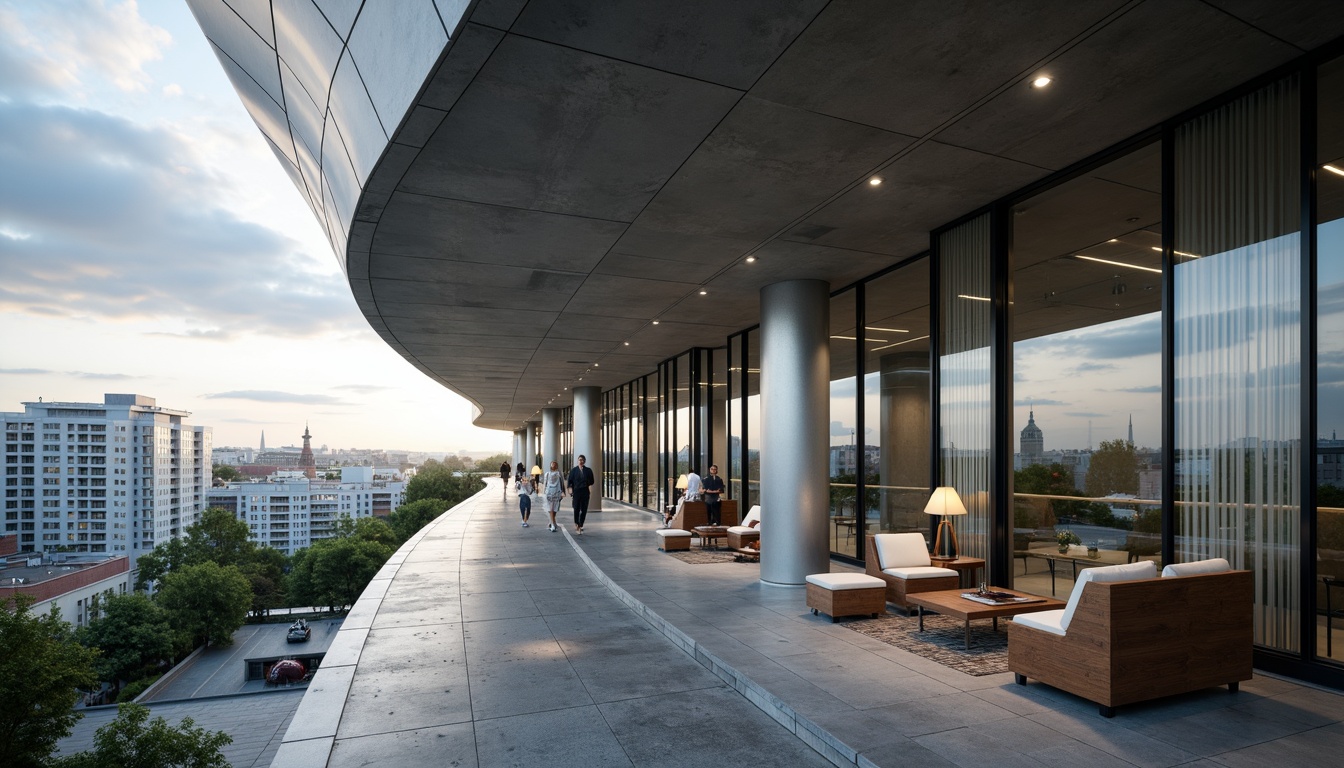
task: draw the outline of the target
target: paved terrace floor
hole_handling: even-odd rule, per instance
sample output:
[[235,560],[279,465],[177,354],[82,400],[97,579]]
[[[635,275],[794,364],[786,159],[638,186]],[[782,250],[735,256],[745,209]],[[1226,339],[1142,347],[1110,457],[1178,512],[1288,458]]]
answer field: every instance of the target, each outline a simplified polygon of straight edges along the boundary
[[612,504],[589,518],[584,536],[548,532],[538,513],[531,528],[519,528],[514,494],[502,501],[495,485],[436,520],[402,548],[379,574],[347,618],[289,730],[273,765],[287,768],[381,764],[484,766],[714,765],[1005,766],[1316,766],[1333,764],[1344,751],[1344,696],[1259,674],[1234,696],[1219,688],[1121,709],[1114,719],[1100,718],[1094,704],[1039,684],[1016,686],[1010,673],[972,677],[861,635],[805,609],[803,590],[764,587],[756,565],[736,563],[689,565],[657,551],[651,513]]

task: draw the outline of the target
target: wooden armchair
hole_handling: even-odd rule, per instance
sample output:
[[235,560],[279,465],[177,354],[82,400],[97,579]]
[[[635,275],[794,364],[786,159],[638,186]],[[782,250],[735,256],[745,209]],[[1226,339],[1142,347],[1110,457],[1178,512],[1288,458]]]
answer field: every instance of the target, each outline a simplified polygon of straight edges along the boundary
[[867,536],[867,557],[864,570],[868,575],[880,578],[887,584],[886,600],[909,612],[910,607],[906,600],[907,594],[955,589],[959,586],[960,576],[956,570],[932,566],[927,543],[923,535],[919,533],[887,533]]
[[1031,678],[1098,703],[1103,716],[1112,717],[1116,706],[1222,685],[1235,692],[1240,681],[1252,678],[1252,575],[1248,570],[1119,581],[1092,580],[1100,572],[1136,565],[1087,569],[1074,587],[1078,595],[1074,612],[1063,622],[1065,610],[1025,614],[1008,623],[1009,667],[1020,685]]

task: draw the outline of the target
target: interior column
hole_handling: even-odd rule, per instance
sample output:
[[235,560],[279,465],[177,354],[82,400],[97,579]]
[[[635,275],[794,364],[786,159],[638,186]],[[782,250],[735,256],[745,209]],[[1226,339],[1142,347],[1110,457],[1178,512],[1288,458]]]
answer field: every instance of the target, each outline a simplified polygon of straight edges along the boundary
[[829,508],[828,450],[829,438],[829,284],[819,280],[793,280],[768,285],[761,290],[761,347],[760,464],[762,521],[761,526],[761,581],[769,585],[802,586],[808,574],[830,571],[827,513]]
[[573,391],[574,395],[573,418],[573,466],[577,466],[577,457],[583,454],[586,458],[586,464],[594,473],[595,483],[591,489],[589,512],[600,512],[602,507],[602,497],[603,479],[602,474],[601,415],[602,403],[600,387],[575,387]]

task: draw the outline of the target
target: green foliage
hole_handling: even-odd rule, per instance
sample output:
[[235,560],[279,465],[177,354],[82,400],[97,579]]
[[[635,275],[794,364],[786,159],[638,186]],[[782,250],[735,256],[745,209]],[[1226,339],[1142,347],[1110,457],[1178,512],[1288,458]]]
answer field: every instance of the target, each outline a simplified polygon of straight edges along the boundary
[[1059,530],[1056,534],[1056,540],[1059,546],[1064,546],[1082,543],[1080,538],[1076,534],[1069,530]]
[[389,522],[399,541],[407,540],[427,524],[454,505],[446,500],[434,498],[404,503],[396,509],[390,517]]
[[[441,499],[449,502],[448,507],[454,506],[472,495],[482,488],[481,478],[464,474],[457,477],[453,471],[441,465],[433,466],[426,465],[406,485],[403,504],[428,499]],[[492,470],[497,471],[498,463]]]
[[476,471],[491,474],[498,474],[501,465],[507,463],[512,468],[515,463],[509,454],[501,453],[476,461]]
[[255,548],[250,561],[239,566],[239,570],[248,580],[252,588],[253,596],[251,612],[255,616],[263,616],[268,610],[286,605],[284,572],[290,560],[280,551],[270,547],[260,546]]
[[116,700],[117,703],[131,702],[161,678],[161,674],[139,679],[129,683],[119,691]]
[[212,475],[214,479],[218,479],[227,482],[233,482],[242,480],[243,476],[239,470],[232,466],[226,465],[214,465],[212,469]]
[[186,530],[186,545],[189,564],[196,564],[209,561],[222,566],[240,565],[251,560],[255,546],[250,540],[248,526],[231,512],[220,508],[210,508],[203,512],[200,520]]
[[244,622],[252,603],[252,586],[236,566],[220,566],[212,561],[196,565],[191,565],[175,570],[164,577],[158,596],[159,603],[167,610],[176,628],[188,634],[194,644],[229,645],[232,641],[232,635]]
[[394,549],[400,542],[388,521],[377,517],[352,518],[347,515],[338,519],[334,528],[334,537],[339,538],[351,538],[383,544]]
[[58,759],[51,764],[56,768],[228,768],[229,764],[220,750],[234,740],[224,732],[210,732],[196,726],[191,717],[183,718],[178,726],[170,726],[161,716],[149,721],[149,710],[144,706],[133,704],[121,704],[115,720],[98,729],[94,741],[94,749]]
[[345,607],[353,604],[373,577],[392,554],[392,547],[383,543],[354,536],[321,540],[296,554],[288,588],[295,601],[307,604]]
[[73,708],[79,696],[77,689],[91,687],[96,681],[93,669],[96,652],[74,641],[68,624],[61,620],[57,611],[38,616],[31,611],[32,599],[26,595],[18,595],[14,603],[0,606],[0,687],[0,753],[5,764],[13,768],[33,768],[44,765],[60,739],[69,734],[79,715]]
[[83,645],[99,649],[101,655],[93,667],[100,680],[115,683],[121,680],[135,680],[162,660],[170,660],[176,646],[176,633],[165,611],[143,594],[111,596],[104,604],[102,615],[77,632],[77,637]]
[[135,587],[138,591],[146,589],[149,583],[158,581],[169,572],[188,564],[189,555],[186,543],[183,539],[173,538],[159,544],[150,552],[140,556],[136,562],[138,573]]
[[1117,439],[1112,441],[1103,441],[1091,457],[1088,473],[1085,482],[1085,492],[1087,496],[1100,497],[1116,493],[1137,494],[1139,482],[1139,468],[1137,452],[1134,445],[1126,440]]

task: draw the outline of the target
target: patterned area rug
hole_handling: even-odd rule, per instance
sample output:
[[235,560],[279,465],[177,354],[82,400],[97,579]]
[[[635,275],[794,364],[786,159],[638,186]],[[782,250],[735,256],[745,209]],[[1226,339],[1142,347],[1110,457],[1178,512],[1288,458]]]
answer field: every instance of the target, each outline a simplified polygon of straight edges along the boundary
[[924,618],[925,632],[919,632],[918,618],[887,614],[874,619],[855,620],[842,624],[847,628],[973,676],[989,675],[1008,671],[1007,634],[1004,622],[1011,619],[1001,620],[999,630],[995,632],[991,621],[982,619],[971,623],[971,648],[965,649],[965,626],[963,621],[950,617],[926,614]]
[[687,551],[669,552],[665,554],[689,564],[706,564],[732,562],[738,561],[740,556],[736,553],[731,551],[715,551],[691,550]]

